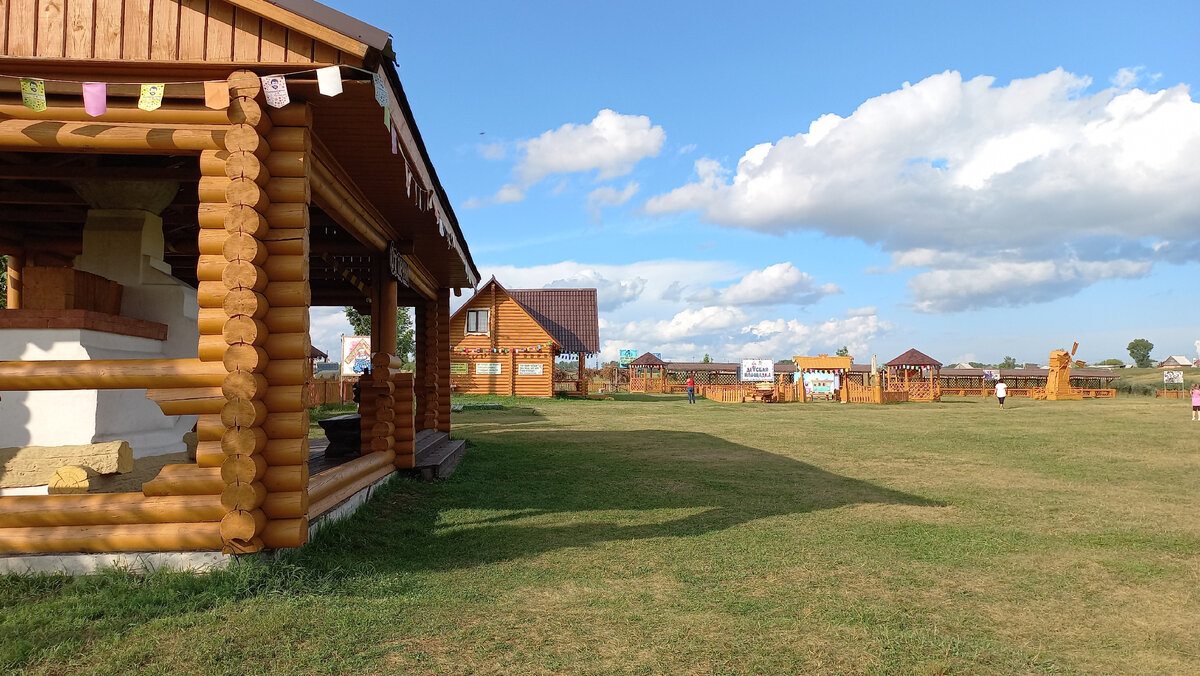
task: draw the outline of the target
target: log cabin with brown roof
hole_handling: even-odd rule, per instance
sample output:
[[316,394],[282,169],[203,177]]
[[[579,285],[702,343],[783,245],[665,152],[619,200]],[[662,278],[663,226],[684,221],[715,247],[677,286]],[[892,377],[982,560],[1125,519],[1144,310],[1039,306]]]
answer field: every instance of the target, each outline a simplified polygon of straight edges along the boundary
[[599,352],[597,289],[506,289],[493,277],[450,318],[450,331],[453,342],[451,367],[453,391],[462,394],[488,394],[510,396],[549,397],[555,394],[555,359],[562,354],[576,355],[579,361],[579,377],[573,381],[572,392],[586,394],[586,380],[583,376],[585,357]]

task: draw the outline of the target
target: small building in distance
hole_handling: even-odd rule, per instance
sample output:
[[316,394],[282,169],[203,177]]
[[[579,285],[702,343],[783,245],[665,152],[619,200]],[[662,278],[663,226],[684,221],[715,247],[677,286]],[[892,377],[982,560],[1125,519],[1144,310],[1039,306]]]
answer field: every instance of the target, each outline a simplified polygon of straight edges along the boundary
[[577,393],[586,394],[585,357],[599,352],[597,294],[594,288],[570,289],[506,289],[493,277],[450,318],[452,348],[450,365],[453,391],[462,394],[487,394],[513,396],[551,397],[555,392],[554,367],[556,358],[562,355],[576,355],[579,359],[579,374],[572,388]]
[[1172,355],[1158,364],[1158,368],[1172,368],[1191,367],[1193,363],[1192,359],[1183,355]]

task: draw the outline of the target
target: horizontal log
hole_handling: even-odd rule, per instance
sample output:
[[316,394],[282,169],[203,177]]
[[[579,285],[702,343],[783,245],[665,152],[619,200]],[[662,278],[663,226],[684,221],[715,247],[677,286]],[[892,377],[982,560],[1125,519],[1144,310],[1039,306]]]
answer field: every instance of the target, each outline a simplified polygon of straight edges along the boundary
[[82,105],[69,105],[62,101],[56,101],[44,111],[36,112],[23,105],[20,95],[0,94],[0,117],[75,122],[132,123],[146,125],[152,125],[166,121],[175,124],[197,124],[215,128],[229,124],[227,110],[211,109],[200,103],[165,100],[160,108],[154,111],[145,111],[137,107],[137,100],[108,97],[106,113],[100,117],[90,116]]
[[[263,374],[243,371],[236,371],[228,374],[220,388],[222,396],[228,399],[263,399],[269,387],[267,379]],[[227,431],[223,439],[227,439],[231,432]],[[252,432],[244,432],[243,435],[252,435]]]
[[395,467],[399,469],[411,469],[415,467],[415,457],[410,446],[406,452],[397,452],[394,463]]
[[196,465],[201,468],[219,468],[226,456],[222,449],[219,441],[204,441],[198,443],[195,457]]
[[11,553],[117,552],[124,551],[182,551],[219,550],[222,546],[219,523],[192,523],[169,523],[36,527],[0,528],[0,552]]
[[208,282],[200,281],[197,286],[197,300],[199,308],[219,308],[223,309],[224,301],[229,291],[222,282]]
[[267,468],[262,478],[262,483],[266,486],[269,493],[299,491],[306,491],[310,478],[307,462],[298,465],[272,466]]
[[265,157],[270,154],[272,147],[269,141],[252,126],[245,124],[236,124],[228,127],[220,147],[232,153],[238,152],[251,153],[261,157]]
[[[309,182],[305,177],[271,177],[260,186],[252,177],[242,177],[232,178],[224,174],[219,176],[201,176],[197,186],[197,192],[200,202],[213,203],[224,201],[231,205],[245,204],[253,207],[261,214],[265,214],[269,204],[280,203],[297,203],[306,204],[310,201]],[[268,201],[262,204],[259,193],[264,193]],[[225,167],[231,166],[235,156],[231,156]]]
[[262,505],[262,510],[269,519],[284,519],[304,517],[307,513],[310,502],[307,492],[297,491],[277,493],[268,493]]
[[310,329],[310,318],[309,309],[305,307],[277,307],[269,310],[264,319],[268,329],[272,333],[280,334],[293,333],[308,333]]
[[243,455],[227,456],[221,466],[221,475],[227,484],[242,483],[250,483],[261,480],[265,475],[267,468],[266,460],[259,454]]
[[270,439],[307,438],[309,433],[309,415],[307,410],[299,412],[270,412],[262,426]]
[[240,482],[227,484],[220,495],[220,504],[225,511],[241,510],[251,510],[256,509],[263,505],[268,495],[265,485],[258,481],[252,482]]
[[165,415],[180,415],[219,414],[226,402],[219,387],[209,387],[205,388],[178,388],[160,389],[152,388],[146,390],[146,398],[155,402]]
[[313,123],[313,116],[311,107],[308,103],[295,102],[281,108],[268,108],[267,112],[274,126],[279,127],[311,127]]
[[48,484],[56,472],[64,466],[76,466],[88,468],[100,474],[109,474],[131,472],[134,466],[133,453],[128,443],[123,441],[112,441],[92,444],[57,446],[29,446],[0,448],[0,488],[34,486]]
[[307,228],[309,223],[308,205],[297,203],[287,203],[271,204],[262,215],[264,223],[255,228],[247,227],[247,220],[259,216],[256,211],[252,217],[245,209],[233,209],[223,200],[219,202],[201,202],[198,208],[197,218],[200,228],[206,230],[224,230],[242,232],[260,237],[257,227],[265,231],[269,224],[271,228],[294,229]]
[[225,430],[219,445],[220,452],[225,455],[250,455],[264,451],[268,443],[268,438],[264,430],[260,427],[245,427],[241,428],[229,428]]
[[[241,344],[227,347],[222,359],[225,369],[231,372],[238,370],[257,372],[264,372],[270,360],[265,350],[257,346]],[[205,339],[202,335],[201,340]]]
[[226,544],[233,544],[240,549],[245,549],[250,542],[261,533],[266,524],[267,519],[265,513],[259,509],[251,510],[230,510],[222,518],[220,522],[220,533],[223,540]]
[[229,127],[204,125],[149,125],[122,123],[69,122],[9,118],[0,120],[0,148],[11,150],[58,148],[64,149],[98,151],[113,153],[136,153],[182,151],[197,151],[223,148]]
[[222,362],[229,346],[222,335],[200,335],[198,341],[198,356],[201,361],[211,363]]
[[272,307],[308,307],[311,303],[311,290],[308,282],[271,282],[266,285],[264,293]]
[[[52,495],[86,494],[90,487],[90,477],[97,474],[84,467],[73,465],[67,465],[59,468],[52,474],[47,482],[47,494]],[[0,483],[4,477],[0,476]],[[18,524],[22,525],[34,525],[32,524]]]
[[203,176],[247,177],[260,183],[268,177],[303,178],[307,176],[308,162],[304,152],[287,152],[274,150],[263,159],[252,153],[233,153],[222,151],[206,151],[201,154],[200,167]]
[[286,127],[280,126],[273,129],[265,136],[272,151],[297,152],[303,152],[308,153],[312,147],[312,140],[310,131],[306,128],[300,127]]
[[311,353],[310,337],[308,333],[272,333],[267,336],[264,344],[264,348],[271,359],[304,359],[309,357]]
[[373,210],[363,206],[363,199],[356,196],[320,162],[314,161],[310,175],[310,188],[313,202],[318,205],[352,235],[356,239],[377,251],[386,250],[386,245],[384,221]]
[[[395,471],[395,465],[390,464],[361,477],[357,482],[345,485],[320,499],[310,498],[309,517],[314,518],[332,509],[364,488],[371,485]],[[389,454],[371,454],[385,456]]]
[[197,359],[125,359],[121,360],[77,360],[9,361],[0,362],[0,391],[96,389],[135,389],[161,387],[199,387],[219,385],[224,377],[223,369],[216,365],[204,363]]
[[395,441],[389,436],[387,437],[377,437],[370,439],[369,449],[372,454],[379,454],[389,452],[394,452]]
[[220,441],[223,437],[225,431],[225,427],[219,414],[208,414],[198,416],[196,428],[198,442],[211,441]]
[[244,315],[229,318],[223,326],[222,337],[227,345],[243,344],[250,345],[264,345],[267,340],[269,333],[265,323]]
[[311,377],[311,368],[307,359],[281,359],[269,361],[264,372],[269,382],[275,385],[304,385]]
[[264,269],[245,261],[228,262],[222,271],[222,282],[227,289],[250,289],[260,292],[264,291],[269,280]]
[[261,537],[265,547],[275,549],[294,547],[298,547],[308,542],[308,518],[268,520]]
[[310,253],[310,238],[307,230],[303,228],[292,228],[281,225],[272,224],[271,230],[262,235],[262,240],[271,256],[277,256],[291,255],[308,257]]
[[260,426],[265,422],[267,414],[266,405],[261,401],[241,399],[235,400],[226,400],[222,397],[223,404],[220,413],[222,421],[226,428],[233,427],[249,427]]
[[328,495],[345,485],[356,482],[360,478],[392,463],[394,456],[387,453],[371,453],[357,458],[312,476],[310,480],[308,492],[311,500],[315,501]]
[[308,438],[293,438],[289,439],[269,439],[261,453],[269,466],[276,466],[295,465],[307,462],[310,456],[310,442]]
[[148,497],[140,493],[113,493],[109,494],[93,494],[42,496],[8,496],[0,500],[0,528],[48,526],[67,526],[188,522],[215,522],[221,519],[226,510],[216,495],[181,495],[165,497]]
[[305,385],[272,385],[267,392],[264,401],[269,413],[294,412],[307,412],[310,405],[310,397],[309,388]]
[[403,368],[403,361],[395,355],[383,352],[379,352],[372,355],[370,360],[373,372],[378,369],[393,369],[398,371]]

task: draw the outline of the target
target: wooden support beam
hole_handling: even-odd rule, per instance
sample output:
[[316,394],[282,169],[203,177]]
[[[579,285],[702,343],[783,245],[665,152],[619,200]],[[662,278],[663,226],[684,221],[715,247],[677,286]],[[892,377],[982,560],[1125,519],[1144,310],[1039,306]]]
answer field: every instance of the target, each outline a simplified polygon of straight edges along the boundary
[[69,526],[201,522],[217,522],[225,512],[217,495],[179,495],[156,497],[148,497],[140,493],[115,493],[43,496],[8,496],[0,500],[0,528],[47,526]]
[[0,120],[0,149],[13,150],[39,149],[44,150],[88,150],[115,153],[131,153],[142,154],[159,152],[166,153],[224,149],[228,125],[173,125],[159,124],[154,126],[120,123],[41,121],[10,118]]
[[170,523],[0,528],[0,553],[19,553],[153,551],[176,551],[219,550],[222,546],[219,523]]
[[209,364],[196,359],[128,359],[124,360],[65,360],[0,362],[0,391],[99,389],[133,389],[167,387],[218,387],[226,374],[220,364]]
[[23,300],[23,293],[22,274],[24,266],[24,256],[20,254],[10,253],[7,259],[7,285],[6,308],[11,309],[21,309]]

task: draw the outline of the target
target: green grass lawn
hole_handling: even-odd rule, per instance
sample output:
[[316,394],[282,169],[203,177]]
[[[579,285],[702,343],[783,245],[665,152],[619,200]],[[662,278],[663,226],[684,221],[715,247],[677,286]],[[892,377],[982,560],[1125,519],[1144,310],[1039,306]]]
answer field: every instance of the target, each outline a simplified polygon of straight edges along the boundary
[[619,395],[616,401],[462,398],[455,401],[498,401],[510,408],[455,413],[455,434],[472,442],[454,477],[436,485],[398,480],[351,520],[320,532],[311,546],[276,560],[213,574],[0,579],[0,673],[541,674],[831,674],[1196,673],[1200,664],[1200,429],[1183,402],[1129,396],[1108,401],[1044,402],[1015,399],[1001,412],[993,399],[949,399],[943,403],[866,406],[832,404],[724,405],[677,396]]

